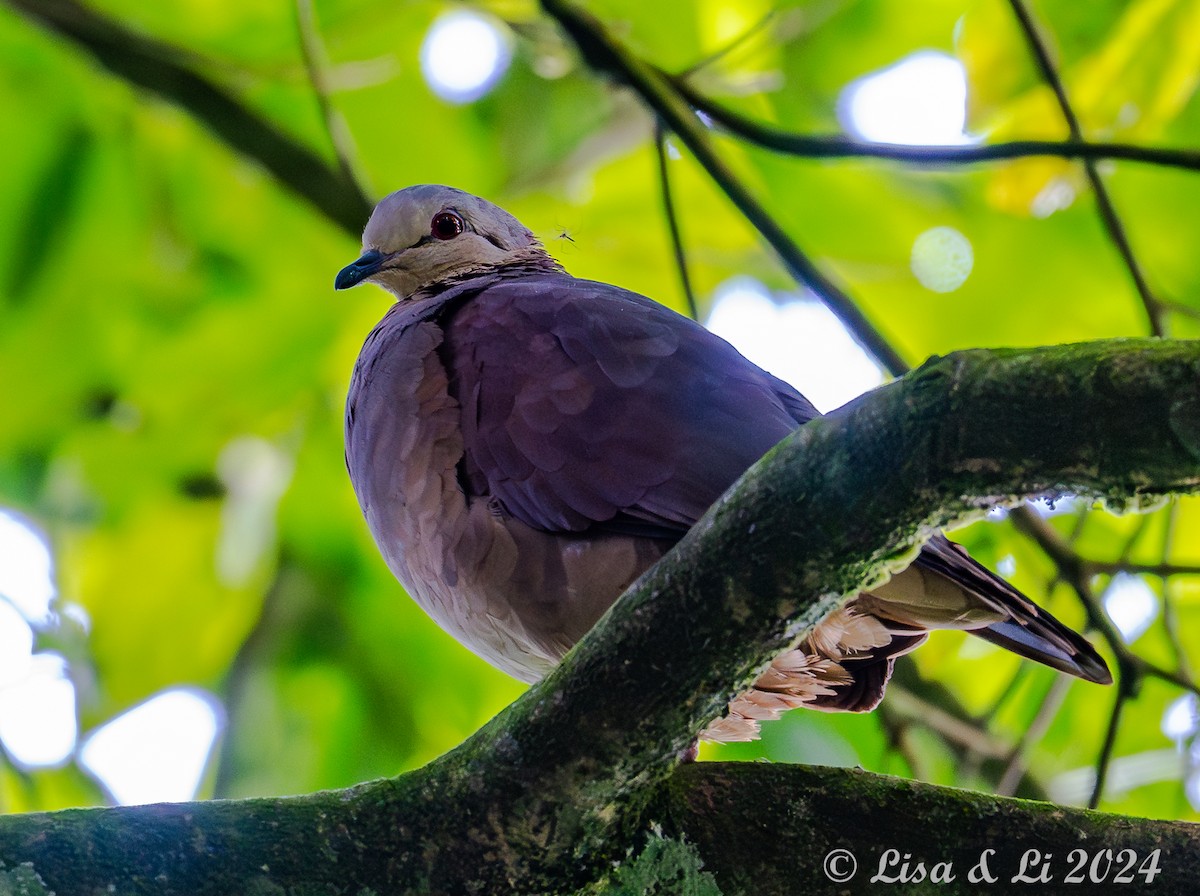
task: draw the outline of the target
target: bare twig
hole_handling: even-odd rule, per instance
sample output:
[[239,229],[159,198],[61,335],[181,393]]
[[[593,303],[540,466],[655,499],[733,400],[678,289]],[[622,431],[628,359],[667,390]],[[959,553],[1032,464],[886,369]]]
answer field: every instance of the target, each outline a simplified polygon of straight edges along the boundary
[[[1126,231],[1115,209],[1108,191],[1092,159],[1084,159],[1083,164],[1087,178],[1095,196],[1098,210],[1110,238],[1116,247],[1128,271],[1145,309],[1153,335],[1164,336],[1165,330],[1162,307],[1150,289],[1140,264],[1134,254]],[[1044,79],[1052,90],[1074,140],[1083,141],[1082,129],[1067,96],[1065,88],[1052,59],[1049,50],[1024,0],[1010,0],[1010,5]]]
[[1200,684],[1187,674],[1181,671],[1167,669],[1155,663],[1135,655],[1134,664],[1143,677],[1152,677],[1173,684],[1179,688],[1200,696]]
[[542,8],[561,24],[593,67],[609,74],[630,87],[667,127],[678,136],[726,195],[776,252],[791,275],[811,288],[844,324],[853,337],[891,373],[898,375],[909,369],[907,362],[865,316],[853,299],[812,261],[751,193],[714,150],[707,130],[670,82],[658,70],[639,59],[615,41],[600,22],[568,0],[542,0]]
[[[1164,575],[1162,585],[1163,606],[1162,615],[1163,628],[1172,651],[1175,665],[1181,674],[1190,680],[1195,680],[1191,672],[1187,654],[1183,647],[1172,592],[1172,582]],[[1179,501],[1172,500],[1167,511],[1167,517],[1162,540],[1162,555],[1164,559],[1172,554],[1179,514]],[[1200,574],[1200,566],[1188,569],[1186,574]]]
[[1007,759],[1010,751],[1007,746],[997,742],[989,732],[968,721],[957,718],[938,706],[922,698],[904,686],[893,683],[889,686],[887,701],[880,706],[894,717],[903,716],[908,722],[919,722],[946,739],[983,757],[998,759]]
[[[842,135],[815,135],[790,132],[741,114],[699,92],[682,77],[664,74],[689,104],[727,132],[763,148],[806,158],[877,158],[921,165],[955,165],[1044,156],[1089,160],[1116,159],[1200,172],[1200,151],[1137,146],[1129,144],[1078,139],[1056,140],[1017,140],[984,145],[916,146],[861,141]],[[1185,305],[1183,311],[1196,311]]]
[[981,719],[988,719],[996,717],[1004,706],[1019,692],[1020,686],[1030,669],[1029,665],[1023,663],[1017,665],[1013,675],[1009,678],[995,698],[991,702],[988,709],[980,714]]
[[688,269],[686,253],[684,248],[670,183],[669,162],[666,142],[667,136],[660,121],[656,121],[655,130],[655,144],[657,159],[657,168],[661,192],[661,198],[671,240],[673,255],[690,316],[695,320],[699,320],[699,312]]
[[1116,737],[1119,730],[1121,714],[1126,702],[1133,695],[1126,690],[1128,678],[1124,675],[1119,675],[1118,685],[1103,744],[1096,765],[1096,772],[1092,792],[1088,801],[1088,809],[1096,809],[1102,797],[1115,746]]
[[1018,786],[1028,771],[1026,753],[1031,744],[1036,743],[1043,737],[1059,711],[1072,683],[1070,679],[1055,675],[1043,700],[1039,703],[1036,714],[1006,757],[1007,763],[1004,772],[996,786],[996,794],[1001,795],[1015,795]]
[[[1084,606],[1090,625],[1101,633],[1117,658],[1119,666],[1132,664],[1132,657],[1120,634],[1091,592],[1085,561],[1078,554],[1056,531],[1036,514],[1022,507],[1010,514],[1017,527],[1030,536],[1057,566],[1064,581],[1076,590]],[[1018,510],[1028,511],[1021,514]]]
[[1146,532],[1151,516],[1144,514],[1135,517],[1132,530],[1125,539],[1121,549],[1118,553],[1116,562],[1120,563],[1127,562],[1133,551],[1138,541]]
[[781,11],[777,8],[770,9],[755,22],[721,47],[691,65],[681,74],[685,77],[700,71],[731,55],[765,30],[779,17]]
[[316,20],[312,0],[295,0],[296,22],[302,56],[307,76],[316,97],[321,115],[342,176],[348,181],[355,183],[362,195],[367,196],[373,194],[361,165],[353,137],[343,117],[331,101],[331,92],[327,76],[327,58]]
[[1079,509],[1077,514],[1070,534],[1067,541],[1072,545],[1076,544],[1082,537],[1085,529],[1091,518],[1091,508],[1085,506]]
[[1166,669],[1132,652],[1103,609],[1090,587],[1092,567],[1051,527],[1034,514],[1012,515],[1019,527],[1025,530],[1058,566],[1066,580],[1077,593],[1087,613],[1091,625],[1100,631],[1117,661],[1117,690],[1104,741],[1096,764],[1096,779],[1089,805],[1094,809],[1102,795],[1114,749],[1124,703],[1135,697],[1147,677],[1156,678],[1200,696],[1200,686],[1182,666],[1177,670]]
[[1168,300],[1160,300],[1160,304],[1164,310],[1175,313],[1195,319],[1200,319],[1200,308],[1193,307],[1182,303]]
[[1154,563],[1136,563],[1128,561],[1113,561],[1083,560],[1084,565],[1093,574],[1113,574],[1121,572],[1150,575],[1160,578],[1166,578],[1183,575],[1200,575],[1200,565],[1194,564],[1178,564],[1166,562]]

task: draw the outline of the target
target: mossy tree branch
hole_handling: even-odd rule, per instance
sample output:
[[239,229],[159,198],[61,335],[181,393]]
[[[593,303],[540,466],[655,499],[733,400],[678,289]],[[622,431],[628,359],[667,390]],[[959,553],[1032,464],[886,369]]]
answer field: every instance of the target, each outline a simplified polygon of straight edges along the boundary
[[[700,817],[731,794],[727,782],[752,773],[706,766],[680,770],[678,758],[703,725],[778,652],[797,640],[820,616],[900,562],[936,527],[970,516],[995,501],[1057,488],[1133,503],[1158,494],[1200,492],[1200,342],[1116,340],[1043,349],[963,352],[937,360],[794,433],[741,479],[664,561],[647,573],[553,673],[456,750],[414,773],[337,792],[282,799],[65,812],[0,818],[0,861],[10,868],[28,861],[56,893],[404,892],[565,892],[590,880],[637,845],[653,820],[688,832],[705,847]],[[1170,874],[1197,873],[1196,826],[1159,822],[1107,823],[1102,815],[938,790],[943,815],[922,820],[926,789],[830,772],[821,776],[859,793],[813,842],[854,830],[884,846],[885,821],[864,810],[868,803],[899,813],[892,826],[909,838],[989,830],[1013,843],[1034,841],[1060,848],[1066,831],[1088,831],[1088,847],[1123,848],[1132,828],[1176,851],[1154,889],[1173,893]],[[825,807],[808,774],[780,769],[770,799]],[[728,871],[729,861],[757,863],[763,854],[735,852],[714,860],[730,892],[744,892],[754,870]],[[821,880],[808,851],[794,855],[793,879]]]
[[1179,822],[1157,822],[1024,800],[1006,799],[846,769],[742,763],[702,763],[678,769],[667,786],[674,828],[694,846],[726,896],[799,893],[850,896],[891,892],[957,894],[1032,892],[1050,894],[1148,893],[1191,894],[1200,868],[1200,826]]

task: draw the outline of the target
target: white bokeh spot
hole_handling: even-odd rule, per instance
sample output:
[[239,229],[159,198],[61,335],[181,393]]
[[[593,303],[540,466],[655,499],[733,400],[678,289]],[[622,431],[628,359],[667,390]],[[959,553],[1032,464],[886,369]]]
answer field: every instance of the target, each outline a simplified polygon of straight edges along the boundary
[[268,560],[275,546],[277,507],[291,480],[294,465],[287,455],[268,441],[259,437],[246,436],[233,439],[222,451],[216,469],[227,491],[221,514],[222,522],[216,555],[218,579],[229,587],[243,587]]
[[507,69],[511,59],[510,37],[493,18],[467,10],[457,10],[440,15],[432,24],[421,46],[420,55],[421,68],[427,83],[438,96],[450,102],[460,104],[474,101],[487,94]]
[[29,769],[62,765],[72,756],[77,738],[76,701],[74,685],[68,678],[65,660],[57,654],[39,653],[30,657],[26,675],[0,688],[0,739],[9,755],[22,766]]
[[797,388],[822,412],[828,411],[879,385],[884,379],[880,368],[854,340],[833,313],[815,299],[798,299],[777,304],[757,280],[739,276],[718,287],[707,323],[709,329],[729,342],[751,361]]
[[933,292],[944,293],[952,292],[962,286],[972,271],[974,259],[972,245],[962,233],[952,227],[940,226],[921,233],[915,240],[912,247],[910,263],[913,274],[922,285]]
[[25,619],[12,604],[0,598],[0,690],[20,680],[30,672],[34,641],[33,630]]
[[1200,727],[1200,703],[1195,694],[1187,693],[1173,701],[1165,708],[1161,724],[1162,733],[1169,739],[1179,744],[1195,735]]
[[223,725],[223,712],[215,697],[196,688],[176,688],[158,694],[110,721],[88,736],[80,750],[80,764],[99,780],[118,803],[123,805],[187,801],[195,797],[217,737]]
[[52,558],[46,540],[30,523],[11,511],[0,509],[0,597],[12,603],[25,619],[33,623],[49,621],[50,616],[50,604],[55,594]]
[[43,535],[20,514],[0,508],[0,739],[8,755],[24,769],[61,766],[74,752],[77,735],[75,688],[67,673],[66,660],[54,653],[34,653],[35,643],[34,629],[50,625],[54,618],[50,607],[56,595],[52,554]]
[[843,91],[840,108],[844,128],[865,141],[907,145],[956,145],[972,142],[965,132],[967,87],[965,72],[960,62],[947,54],[934,51],[921,51],[905,58],[889,67],[854,81]]
[[1119,573],[1112,578],[1103,596],[1104,609],[1127,643],[1132,643],[1148,629],[1159,613],[1159,602],[1156,594],[1142,577],[1127,573]]

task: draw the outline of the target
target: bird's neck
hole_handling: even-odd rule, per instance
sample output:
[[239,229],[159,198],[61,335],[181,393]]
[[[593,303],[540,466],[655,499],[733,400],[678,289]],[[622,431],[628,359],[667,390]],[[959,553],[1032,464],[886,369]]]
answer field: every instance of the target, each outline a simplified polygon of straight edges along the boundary
[[414,300],[422,296],[437,295],[477,278],[499,276],[507,277],[529,273],[567,273],[561,264],[539,245],[535,245],[515,250],[507,254],[502,261],[482,263],[448,271],[433,281],[424,285],[410,295],[399,298]]

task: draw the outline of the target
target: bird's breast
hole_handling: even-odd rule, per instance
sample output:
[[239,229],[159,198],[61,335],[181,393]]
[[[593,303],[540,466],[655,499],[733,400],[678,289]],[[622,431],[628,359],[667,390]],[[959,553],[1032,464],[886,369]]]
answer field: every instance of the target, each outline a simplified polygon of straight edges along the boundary
[[485,492],[463,491],[463,409],[454,395],[442,356],[443,330],[434,319],[396,323],[391,313],[368,339],[355,367],[347,404],[345,437],[347,466],[360,506],[387,565],[413,598],[439,625],[480,656],[517,678],[531,682],[545,674],[633,580],[668,549],[669,543],[610,534],[557,533],[538,530],[512,517]]

